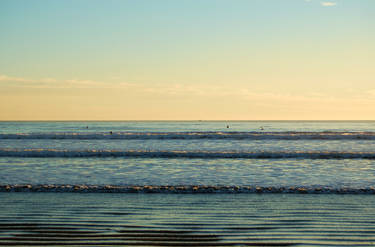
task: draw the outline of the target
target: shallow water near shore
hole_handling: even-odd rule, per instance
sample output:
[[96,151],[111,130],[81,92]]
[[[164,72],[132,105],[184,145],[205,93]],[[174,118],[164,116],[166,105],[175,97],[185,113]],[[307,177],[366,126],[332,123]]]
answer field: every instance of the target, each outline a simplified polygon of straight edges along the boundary
[[319,195],[275,194],[128,194],[65,193],[0,193],[0,223],[0,246],[39,246],[80,246],[84,245],[99,246],[125,245],[130,246],[318,246],[373,246],[375,242],[375,197],[370,195],[337,195],[333,194]]
[[332,159],[328,160],[324,159],[307,160],[301,159],[191,159],[153,158],[72,158],[68,159],[60,158],[26,158],[5,158],[0,158],[1,173],[0,178],[3,184],[28,184],[32,185],[47,184],[72,185],[76,184],[83,185],[105,185],[140,186],[149,185],[158,186],[169,185],[176,186],[180,185],[243,186],[269,186],[278,187],[293,186],[343,188],[359,189],[374,186],[375,181],[373,160],[361,159]]

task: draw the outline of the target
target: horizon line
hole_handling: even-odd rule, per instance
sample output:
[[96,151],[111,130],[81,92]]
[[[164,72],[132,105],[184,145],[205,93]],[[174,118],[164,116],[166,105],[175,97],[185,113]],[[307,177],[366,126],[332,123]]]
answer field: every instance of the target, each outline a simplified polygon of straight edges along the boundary
[[324,119],[276,119],[268,120],[264,119],[252,120],[245,120],[237,119],[231,120],[227,119],[217,120],[204,119],[186,120],[181,119],[177,120],[169,119],[152,119],[146,120],[142,119],[124,120],[42,120],[36,119],[38,120],[0,120],[0,122],[158,122],[156,121],[165,122],[222,122],[226,121],[239,122],[245,122],[268,121],[286,121],[321,121],[319,122],[328,121],[326,122],[333,121],[375,121],[375,119],[328,119],[330,120]]

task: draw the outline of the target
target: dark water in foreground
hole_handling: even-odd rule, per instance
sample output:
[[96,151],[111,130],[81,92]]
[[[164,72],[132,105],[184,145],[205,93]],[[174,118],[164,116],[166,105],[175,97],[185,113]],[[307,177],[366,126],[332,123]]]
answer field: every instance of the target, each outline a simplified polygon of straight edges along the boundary
[[277,194],[150,194],[139,194],[53,193],[23,193],[0,193],[0,246],[119,246],[285,246],[375,246],[375,197],[371,195],[341,195],[329,194],[321,195]]

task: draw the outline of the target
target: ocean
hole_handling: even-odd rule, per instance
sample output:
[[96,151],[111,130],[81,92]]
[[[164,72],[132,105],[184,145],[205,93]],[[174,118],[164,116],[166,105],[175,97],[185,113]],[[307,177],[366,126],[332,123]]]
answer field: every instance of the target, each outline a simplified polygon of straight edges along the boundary
[[178,122],[168,121],[155,122],[151,121],[126,121],[124,122],[0,122],[0,179],[1,189],[5,190],[5,185],[13,186],[18,185],[55,185],[61,190],[70,190],[69,185],[85,185],[86,191],[105,186],[119,186],[125,189],[134,186],[186,186],[191,190],[193,186],[196,192],[208,186],[214,187],[214,192],[226,192],[230,191],[251,192],[268,187],[276,191],[295,192],[306,190],[310,192],[374,192],[375,178],[375,122],[371,121],[182,121]]
[[375,246],[375,121],[155,121],[57,122],[0,122],[0,222],[0,246]]

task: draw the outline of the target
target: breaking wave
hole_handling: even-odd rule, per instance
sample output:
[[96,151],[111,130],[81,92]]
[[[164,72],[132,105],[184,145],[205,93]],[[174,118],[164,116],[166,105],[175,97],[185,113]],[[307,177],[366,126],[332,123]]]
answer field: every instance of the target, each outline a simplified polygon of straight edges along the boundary
[[125,151],[117,150],[68,150],[46,149],[0,149],[0,157],[36,157],[40,158],[57,157],[67,158],[84,157],[103,157],[146,158],[204,158],[213,159],[217,158],[222,159],[231,158],[254,159],[286,159],[290,158],[303,159],[375,159],[375,152],[348,152],[326,151],[286,151],[276,152],[260,151],[256,152],[216,151],[160,151],[138,150],[129,150]]
[[136,185],[128,186],[104,185],[70,185],[72,184],[56,185],[53,184],[37,185],[26,184],[22,185],[16,184],[14,185],[0,185],[0,192],[67,192],[90,193],[172,193],[183,194],[206,193],[212,194],[213,193],[225,194],[230,193],[284,193],[315,194],[375,194],[375,188],[373,187],[356,188],[344,187],[306,186],[281,187],[275,186],[270,186],[266,187],[260,186],[225,186],[195,185],[182,185],[176,186],[170,185],[162,186],[146,185],[140,186]]
[[264,140],[268,139],[291,140],[369,140],[375,140],[375,132],[330,132],[325,132],[116,132],[112,133],[108,132],[84,133],[80,132],[74,133],[69,132],[65,133],[58,132],[50,133],[28,133],[6,134],[4,133],[0,134],[0,139],[76,139],[80,140],[111,139],[136,139],[145,140],[154,139],[158,140],[169,139],[235,139]]

